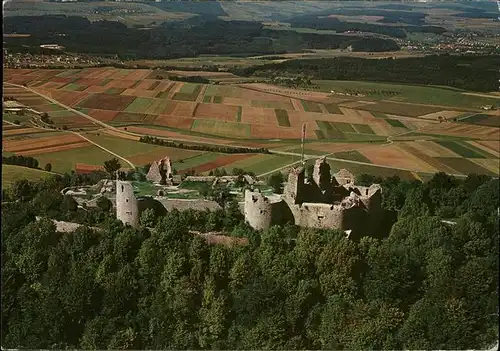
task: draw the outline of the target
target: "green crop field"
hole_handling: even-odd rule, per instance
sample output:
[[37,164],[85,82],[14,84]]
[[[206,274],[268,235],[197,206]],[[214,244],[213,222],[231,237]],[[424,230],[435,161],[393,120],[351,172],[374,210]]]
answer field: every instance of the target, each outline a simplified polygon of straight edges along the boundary
[[[75,169],[75,164],[80,163],[92,165],[102,166],[104,162],[114,157],[114,156],[93,145],[90,146],[74,149],[55,152],[33,155],[39,162],[40,165],[44,165],[48,163],[52,163],[52,171],[62,173],[69,172]],[[123,161],[121,161],[122,165],[126,167],[128,165],[123,165]]]
[[374,111],[369,112],[375,117],[378,118],[382,118],[384,119],[389,117],[385,114],[380,112]]
[[169,93],[169,91],[161,91],[154,97],[159,98],[167,98],[167,97]]
[[150,98],[138,97],[134,100],[134,101],[127,106],[125,110],[127,112],[139,113],[143,113],[156,101]]
[[195,119],[192,124],[191,131],[196,132],[212,135],[226,136],[230,138],[250,138],[251,132],[250,125],[244,123],[230,122],[215,120],[199,119]]
[[339,107],[335,104],[324,104],[325,107],[328,112],[328,113],[335,114],[342,114],[342,113]]
[[7,188],[13,184],[16,180],[25,179],[32,181],[38,181],[36,180],[47,178],[55,174],[41,170],[24,167],[19,166],[2,164],[2,187]]
[[370,134],[375,135],[375,133],[369,125],[365,124],[351,124],[356,130],[358,133],[365,134]]
[[461,156],[465,158],[486,158],[483,154],[473,150],[470,146],[472,145],[469,145],[465,146],[464,144],[457,141],[446,141],[440,140],[442,141],[436,141],[436,143],[447,148],[452,151]]
[[188,169],[194,168],[202,164],[208,163],[214,161],[223,154],[210,152],[208,152],[203,154],[192,157],[181,161],[173,162],[172,165],[177,171],[190,170]]
[[339,130],[342,132],[352,133],[356,133],[356,131],[351,124],[342,122],[333,122],[334,126]]
[[484,174],[492,176],[496,176],[496,174],[483,167],[482,167],[475,163],[469,160],[464,158],[444,157],[435,157],[438,161],[462,174],[467,175],[471,173]]
[[[78,116],[78,115],[71,111],[67,110],[59,110],[61,111],[56,111],[50,112],[50,117],[58,118],[59,117],[71,117]],[[80,118],[84,119],[84,117],[82,117]]]
[[237,122],[241,122],[242,112],[242,106],[238,106],[237,109],[238,107],[236,118]]
[[316,112],[321,113],[322,111],[320,106],[319,105],[319,104],[313,102],[301,100],[301,103],[305,111],[310,112]]
[[194,94],[201,86],[198,84],[188,83],[184,83],[184,84],[179,91],[180,93],[187,94]]
[[175,93],[172,99],[174,100],[191,101],[196,101],[197,97],[201,91],[202,85],[198,84],[185,83],[182,87],[179,92]]
[[272,108],[277,109],[291,109],[292,105],[288,103],[279,101],[258,100],[251,100],[251,106],[254,107]]
[[348,151],[335,153],[332,155],[333,157],[343,159],[355,161],[367,163],[372,163],[370,160],[356,150],[352,150],[354,151]]
[[317,135],[318,139],[345,139],[345,137],[343,133],[336,128],[333,122],[323,121],[316,121],[317,124],[320,129],[315,131],[316,135]]
[[469,149],[470,149],[478,154],[479,154],[485,157],[486,158],[490,158],[494,159],[498,158],[494,155],[488,152],[487,151],[470,144],[470,143],[464,141],[460,143],[462,144]]
[[[155,145],[149,144],[131,140],[113,137],[105,135],[98,135],[95,133],[90,133],[85,135],[86,137],[102,146],[107,149],[123,157],[130,157],[150,152],[156,152],[159,150],[165,150],[165,146]],[[122,166],[127,167],[126,164]]]
[[73,83],[70,83],[61,88],[61,90],[76,91],[82,91],[86,89],[88,87],[86,86],[85,86]]
[[83,70],[77,69],[68,69],[70,70],[66,70],[56,75],[58,77],[70,77],[75,75],[76,74],[80,73]]
[[360,110],[365,110],[371,112],[379,112],[396,115],[415,117],[441,111],[442,109],[438,107],[427,106],[423,105],[411,105],[402,103],[385,101],[382,101],[377,103],[364,105],[356,108]]
[[400,121],[395,119],[389,119],[389,118],[385,120],[392,126],[398,128],[405,128],[407,129],[405,125]]
[[[323,156],[330,153],[327,152],[318,150],[304,148],[304,155],[312,155]],[[300,154],[301,154],[302,150],[301,148],[295,148],[291,149],[287,149],[286,151],[295,153]]]
[[3,113],[3,117],[2,115],[3,120],[11,122],[18,121],[22,123],[25,122],[29,121],[32,117],[34,115],[26,113],[23,115],[18,115],[14,113]]
[[[348,90],[357,90],[366,92],[373,91],[393,91],[398,93],[397,98],[400,101],[413,103],[430,104],[461,107],[467,108],[485,105],[496,105],[499,99],[464,94],[460,91],[436,87],[397,84],[372,82],[348,81],[316,80],[312,82],[319,86],[320,90],[328,93],[332,90],[345,93]],[[382,95],[370,95],[369,99],[381,99],[385,100],[389,97]]]
[[476,125],[489,126],[496,127],[500,127],[500,117],[498,116],[494,116],[486,114],[476,114],[460,119],[460,122],[463,123]]
[[288,127],[290,127],[291,126],[287,110],[281,109],[275,109],[275,112],[277,120],[279,126]]

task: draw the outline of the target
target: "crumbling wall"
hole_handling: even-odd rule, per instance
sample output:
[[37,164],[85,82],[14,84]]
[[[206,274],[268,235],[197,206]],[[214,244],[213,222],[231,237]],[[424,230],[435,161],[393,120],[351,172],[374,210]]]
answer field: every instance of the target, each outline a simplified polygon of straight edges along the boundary
[[304,203],[301,205],[295,205],[295,211],[293,211],[295,215],[295,224],[302,227],[321,228],[335,228],[344,230],[343,215],[342,209],[338,205],[317,203]]
[[173,176],[171,162],[169,157],[165,157],[157,161],[154,161],[151,165],[147,175],[146,176],[146,180],[156,183],[162,183],[162,179],[166,183],[170,183]]
[[133,187],[131,182],[127,181],[117,181],[116,194],[116,215],[117,219],[121,221],[125,224],[128,224],[136,228],[139,224],[139,212],[138,203],[134,193]]
[[[331,181],[331,168],[325,157],[320,159],[316,160],[313,168],[313,173],[312,177],[314,182],[323,194],[325,198],[328,198],[331,193],[332,193],[333,185]],[[328,202],[328,199],[323,200]]]
[[264,229],[275,224],[284,224],[289,221],[303,227],[322,228],[334,228],[340,230],[351,230],[356,234],[368,235],[375,231],[383,213],[381,206],[381,187],[373,183],[370,187],[354,186],[355,176],[344,168],[331,177],[329,165],[323,157],[315,162],[311,183],[305,183],[305,171],[303,167],[293,168],[290,172],[280,201],[274,201],[258,192],[245,191],[244,212],[245,218],[250,225],[257,229]]
[[259,230],[266,229],[273,225],[284,224],[286,220],[294,220],[285,202],[281,200],[273,201],[258,191],[245,190],[245,196],[244,211],[245,219],[253,228]]
[[381,209],[382,196],[381,198],[382,189],[379,184],[373,184],[369,187],[361,186],[354,186],[353,188],[360,194],[360,198],[363,203],[368,211],[375,214],[379,213]]
[[342,169],[333,175],[338,184],[343,185],[354,185],[355,183],[355,177],[352,173],[345,169]]
[[147,174],[146,177],[147,180],[155,183],[159,183],[161,180],[161,176],[159,166],[159,162],[155,161],[151,164],[151,165]]
[[304,201],[306,184],[305,186],[305,169],[302,167],[298,167],[296,168],[292,168],[288,176],[288,180],[285,185],[284,189],[283,196],[286,202],[290,204],[298,204]]

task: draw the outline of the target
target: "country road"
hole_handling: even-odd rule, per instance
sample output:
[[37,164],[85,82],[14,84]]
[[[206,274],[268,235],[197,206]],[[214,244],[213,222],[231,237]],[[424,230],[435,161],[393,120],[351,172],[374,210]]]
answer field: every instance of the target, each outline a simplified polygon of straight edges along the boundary
[[104,147],[88,138],[77,132],[71,131],[71,133],[75,134],[91,143],[92,144],[107,152],[124,161],[130,165],[132,169],[135,169],[135,165],[127,159],[123,157]]
[[[146,136],[146,134],[142,134],[125,131],[98,120],[84,113],[64,104],[52,98],[27,87],[21,85],[10,83],[3,83],[5,84],[25,89],[46,99],[55,104],[59,105],[72,112],[89,120],[95,124],[107,129],[123,134],[138,137]],[[419,170],[373,164],[364,162],[343,159],[331,157],[327,157],[328,160],[337,161],[348,163],[392,169],[413,172],[418,172]],[[103,147],[78,133],[76,133],[105,151],[125,161],[134,168],[136,167],[127,159]],[[189,139],[166,137],[158,137],[158,139],[187,143],[192,143],[206,145],[206,143],[194,141]],[[271,154],[301,157],[301,154],[273,149],[269,149]],[[231,144],[226,144],[210,142],[210,146],[242,148],[248,148],[248,146]],[[284,166],[283,166],[271,171],[258,175],[260,177],[288,168],[300,162],[300,160]],[[387,138],[387,144],[379,145],[376,147],[383,147],[394,143],[389,135]],[[303,155],[307,159],[322,157],[318,155]],[[393,137],[402,135],[416,131],[414,130],[391,136]],[[450,174],[454,176],[462,177],[464,175],[458,174]],[[323,156],[331,155],[333,153],[327,153]]]

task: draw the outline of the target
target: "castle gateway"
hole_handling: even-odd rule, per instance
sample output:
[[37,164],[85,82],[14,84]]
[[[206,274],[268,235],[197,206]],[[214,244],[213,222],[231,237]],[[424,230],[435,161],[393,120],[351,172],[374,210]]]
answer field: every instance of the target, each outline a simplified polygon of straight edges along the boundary
[[306,180],[304,167],[294,168],[290,171],[283,195],[279,195],[268,197],[257,191],[246,190],[244,207],[245,219],[254,229],[266,229],[273,225],[280,225],[288,223],[293,223],[299,226],[317,228],[334,228],[344,231],[349,230],[366,235],[370,234],[377,227],[382,215],[381,202],[381,187],[377,184],[373,184],[369,187],[354,185],[354,176],[346,170],[341,170],[332,177],[330,167],[325,158],[316,160],[313,170],[312,183]]

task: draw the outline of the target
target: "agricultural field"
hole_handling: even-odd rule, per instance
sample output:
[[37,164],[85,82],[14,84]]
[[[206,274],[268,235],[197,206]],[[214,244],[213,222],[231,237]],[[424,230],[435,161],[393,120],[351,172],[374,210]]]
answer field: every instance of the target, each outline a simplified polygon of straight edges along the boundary
[[55,173],[48,172],[41,170],[11,165],[6,165],[2,164],[2,187],[6,188],[13,184],[16,180],[21,179],[26,179],[32,181],[34,181],[52,176]]
[[[313,91],[285,88],[264,83],[230,83],[235,77],[226,72],[177,71],[173,72],[145,69],[86,68],[69,70],[6,69],[4,75],[4,96],[12,97],[32,111],[48,114],[57,129],[53,131],[42,130],[32,123],[32,114],[4,113],[3,151],[38,158],[41,165],[50,161],[55,172],[74,170],[84,172],[98,168],[115,153],[139,167],[165,156],[170,156],[179,174],[194,170],[199,173],[206,173],[215,168],[243,168],[258,174],[264,174],[300,161],[302,126],[306,127],[305,155],[329,155],[337,165],[345,165],[355,173],[370,170],[378,174],[399,173],[413,177],[441,171],[458,175],[473,172],[498,175],[500,148],[500,117],[497,111],[483,111],[481,105],[496,105],[492,98],[467,94],[456,89],[364,82],[315,81],[320,90]],[[177,142],[221,146],[265,147],[288,154],[228,154],[172,148],[138,142],[139,137],[144,135],[166,138]],[[167,80],[168,74],[209,77],[212,81],[226,80],[224,84],[199,84]],[[124,167],[131,166],[122,161]]]

